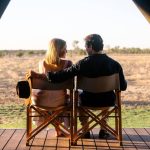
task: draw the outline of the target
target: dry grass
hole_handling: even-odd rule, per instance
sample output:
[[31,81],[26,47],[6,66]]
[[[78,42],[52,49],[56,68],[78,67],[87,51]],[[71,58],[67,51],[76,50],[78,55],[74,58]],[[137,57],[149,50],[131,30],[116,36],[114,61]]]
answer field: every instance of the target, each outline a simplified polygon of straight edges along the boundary
[[[123,68],[128,84],[128,89],[124,92],[122,92],[122,97],[123,103],[127,104],[136,105],[150,105],[150,68],[150,55],[144,54],[132,54],[128,55],[124,54],[111,54],[110,56],[116,60],[119,61]],[[30,69],[34,69],[32,70],[38,71],[38,61],[42,59],[43,59],[44,55],[30,55],[32,56],[15,57],[17,56],[8,57],[10,56],[0,57],[0,65],[1,63],[0,72],[0,77],[1,81],[0,88],[0,104],[17,103],[21,104],[24,102],[19,100],[16,94],[16,90],[15,89],[17,81],[20,80],[24,79],[25,73]],[[72,58],[67,57],[72,60],[74,63],[76,62],[84,56],[73,56]]]
[[[150,107],[150,73],[150,54],[132,54],[128,55],[122,54],[111,54],[110,56],[116,60],[119,61],[122,66],[128,83],[128,87],[126,91],[122,92],[123,112],[123,126],[128,127],[145,127],[146,119],[147,121],[146,127],[149,126],[148,117],[149,119],[148,111]],[[10,57],[8,56],[0,57],[0,77],[1,81],[0,88],[0,128],[7,128],[6,123],[9,128],[25,127],[25,112],[24,101],[19,99],[16,94],[16,84],[19,80],[23,80],[27,71],[31,69],[38,71],[38,64],[39,60],[43,59],[44,55],[33,55],[29,56],[25,55],[21,57],[12,56]],[[84,56],[74,56],[72,57],[67,57],[75,63]],[[135,125],[131,124],[133,121],[135,124],[135,120],[137,121]],[[132,112],[134,117],[128,117],[132,115]],[[138,115],[143,115],[143,121],[141,116]],[[132,109],[136,107],[138,109]],[[137,122],[141,120],[142,122]],[[18,106],[15,104],[19,104]],[[140,124],[143,122],[144,124]],[[140,118],[135,118],[138,117]]]

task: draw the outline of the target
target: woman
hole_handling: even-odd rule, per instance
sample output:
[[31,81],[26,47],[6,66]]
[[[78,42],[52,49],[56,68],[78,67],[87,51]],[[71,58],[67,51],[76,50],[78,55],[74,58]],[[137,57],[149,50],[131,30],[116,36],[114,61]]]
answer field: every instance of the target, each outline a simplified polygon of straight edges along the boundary
[[[44,59],[43,60],[39,62],[39,73],[45,74],[49,71],[58,71],[71,66],[72,64],[73,63],[69,60],[67,60],[65,59],[67,50],[66,42],[63,40],[61,39],[55,38],[51,40],[49,44],[49,47],[46,54]],[[32,103],[42,107],[57,107],[63,105],[68,102],[67,101],[66,98],[67,92],[63,90],[52,91],[36,89],[33,89],[32,92],[32,98],[31,96]],[[42,120],[41,120],[42,118],[35,117],[34,120],[35,124],[40,124]],[[66,126],[70,126],[68,124],[67,118],[64,119],[66,120],[63,120]],[[60,136],[61,134],[62,133],[57,131],[57,136]]]

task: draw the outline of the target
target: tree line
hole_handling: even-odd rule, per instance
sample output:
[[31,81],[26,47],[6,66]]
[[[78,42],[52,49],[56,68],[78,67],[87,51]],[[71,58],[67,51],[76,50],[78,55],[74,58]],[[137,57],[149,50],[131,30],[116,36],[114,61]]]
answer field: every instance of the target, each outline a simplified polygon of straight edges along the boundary
[[[114,54],[150,54],[150,48],[143,48],[145,49],[130,47],[132,48],[129,48],[125,47],[121,48],[118,46],[114,46],[116,47],[104,49],[104,53],[105,52],[109,54],[111,53]],[[46,52],[46,50],[0,50],[0,57],[7,56],[5,55],[12,56],[16,56],[21,57],[25,55],[44,55]],[[69,50],[68,49],[68,54],[69,56],[78,55],[86,55],[86,53],[85,49],[82,49],[78,47],[74,47],[73,49]]]

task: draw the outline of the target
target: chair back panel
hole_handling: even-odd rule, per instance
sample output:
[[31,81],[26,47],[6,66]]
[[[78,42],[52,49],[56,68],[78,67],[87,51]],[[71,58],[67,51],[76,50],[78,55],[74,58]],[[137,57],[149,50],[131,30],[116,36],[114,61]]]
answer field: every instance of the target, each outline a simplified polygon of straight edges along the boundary
[[91,78],[80,76],[77,77],[77,84],[76,88],[78,89],[82,89],[82,90],[94,93],[106,92],[114,90],[118,90],[120,89],[119,74],[117,73],[112,75],[106,76],[102,76],[94,78]]
[[74,87],[74,79],[69,79],[63,82],[59,83],[52,83],[47,80],[43,80],[36,78],[32,78],[31,81],[32,85],[31,83],[32,89],[50,90],[56,90],[69,89],[73,89]]

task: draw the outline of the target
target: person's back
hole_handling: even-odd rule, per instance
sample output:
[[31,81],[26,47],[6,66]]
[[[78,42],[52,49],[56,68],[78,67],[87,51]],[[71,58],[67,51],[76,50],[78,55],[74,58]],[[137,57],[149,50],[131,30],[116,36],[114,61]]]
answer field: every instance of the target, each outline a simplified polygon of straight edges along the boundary
[[[60,39],[53,39],[50,41],[49,48],[46,54],[45,59],[41,60],[39,63],[39,73],[41,73],[45,74],[49,71],[53,72],[55,71],[59,71],[66,68],[71,66],[72,64],[72,62],[68,60],[64,59],[66,54],[66,43],[64,40]],[[64,90],[50,91],[46,90],[34,89],[32,91],[32,103],[39,106],[46,107],[56,107],[60,106],[65,105],[66,101],[66,91]]]
[[109,57],[105,54],[101,53],[103,54],[94,54],[89,56],[85,58],[84,59],[80,64],[80,73],[85,76],[90,77],[96,77],[106,75],[108,75],[119,72],[120,66],[116,61]]
[[[56,107],[61,106],[66,104],[66,94],[67,94],[65,90],[60,90],[54,91],[56,90],[51,91],[47,90],[34,89],[31,91],[35,94],[32,95],[32,103],[39,106],[44,107]],[[46,64],[44,60],[43,60],[39,62],[39,73],[45,73],[45,75],[48,71],[52,71],[52,72],[61,70],[66,68],[70,66],[71,64],[72,63],[68,60],[61,60],[61,67],[59,67],[55,65],[50,65]]]
[[[106,55],[106,54],[101,53],[99,54],[94,54],[87,57],[83,59],[80,63],[80,72],[79,74],[83,76],[93,78],[101,76],[105,76],[112,75],[112,74],[122,72],[122,69],[119,63],[114,60]],[[91,93],[84,91],[83,91],[81,95],[80,94],[82,101],[82,105],[87,106],[99,107],[102,106],[113,106],[115,102],[115,95],[113,91],[102,93]],[[122,81],[123,79],[124,81],[124,77],[120,75]],[[94,104],[91,100],[91,99],[94,100]]]

